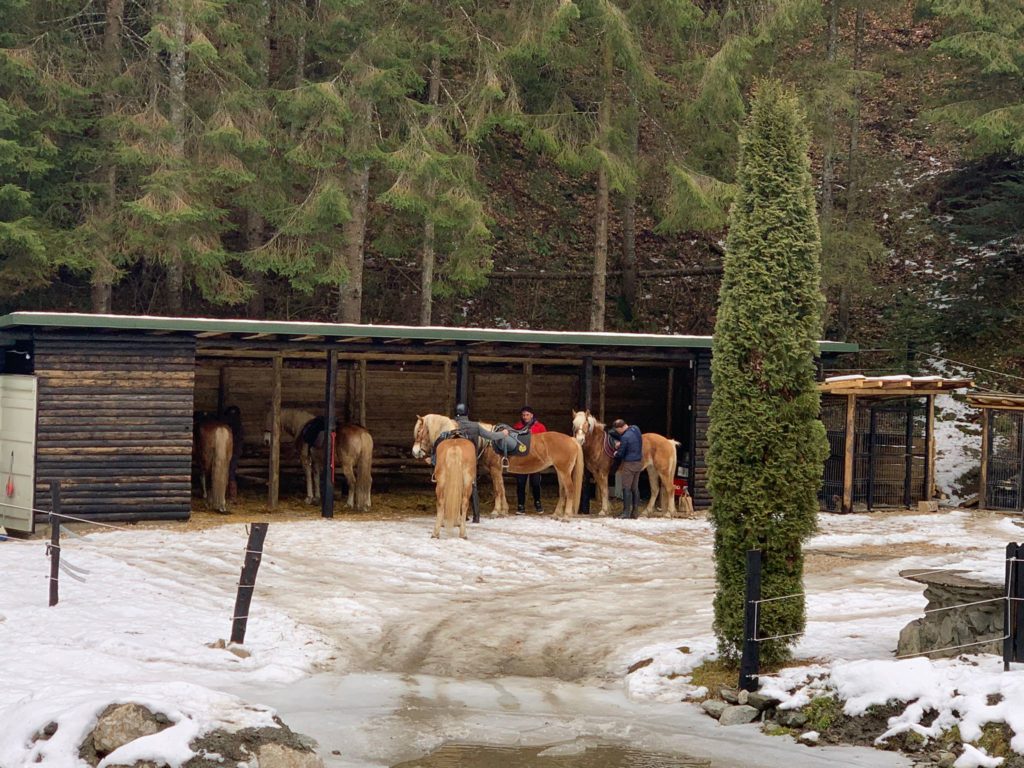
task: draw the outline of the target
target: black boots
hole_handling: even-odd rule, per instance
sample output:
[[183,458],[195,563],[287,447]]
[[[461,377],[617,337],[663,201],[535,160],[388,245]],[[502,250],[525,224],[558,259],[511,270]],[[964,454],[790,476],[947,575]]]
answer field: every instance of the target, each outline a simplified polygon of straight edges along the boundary
[[519,504],[518,506],[517,504],[517,509],[516,514],[519,515],[524,515],[525,513],[525,505],[523,504]]
[[623,498],[623,512],[617,517],[620,519],[631,519],[636,517],[636,513],[634,503],[634,495],[632,490],[627,488],[622,490]]

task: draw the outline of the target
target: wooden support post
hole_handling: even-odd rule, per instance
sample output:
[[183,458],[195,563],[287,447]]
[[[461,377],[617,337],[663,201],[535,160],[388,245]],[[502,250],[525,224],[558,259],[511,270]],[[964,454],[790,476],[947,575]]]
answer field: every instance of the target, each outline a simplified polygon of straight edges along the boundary
[[978,509],[987,509],[987,483],[991,441],[990,436],[991,418],[990,416],[991,412],[989,408],[982,408],[982,447],[979,486],[978,499]]
[[927,398],[927,409],[928,409],[926,430],[927,448],[925,488],[924,499],[930,501],[934,498],[935,482],[935,458],[936,446],[934,424],[935,396],[930,394]]
[[452,382],[452,365],[450,360],[444,360],[444,373],[445,409],[444,414],[450,416],[454,413],[455,402],[453,402],[455,394]]
[[280,481],[280,426],[282,391],[282,379],[283,359],[281,355],[275,355],[273,362],[271,412],[271,433],[268,486],[268,506],[272,509],[276,509],[279,503]]
[[532,392],[532,380],[533,366],[531,362],[525,362],[523,365],[523,375],[524,379],[523,394],[523,403],[530,404]]
[[589,356],[583,358],[581,374],[581,380],[579,406],[580,410],[590,411],[593,406],[593,358]]
[[218,378],[217,415],[223,414],[226,406],[227,374],[227,366],[223,364],[219,369]]
[[325,394],[324,393],[325,409],[324,442],[322,464],[321,491],[321,513],[323,518],[332,518],[334,510],[334,455],[337,426],[336,405],[337,370],[337,350],[329,349],[326,354]]
[[761,598],[761,581],[762,553],[758,550],[749,550],[747,554],[746,589],[744,608],[743,643],[742,648],[739,681],[739,689],[753,691],[758,691],[759,659],[758,623],[759,613],[759,602]]
[[50,480],[51,502],[51,512],[49,519],[51,530],[51,534],[48,552],[50,559],[49,590],[49,600],[48,605],[52,607],[58,605],[59,595],[60,538],[61,517],[60,480]]
[[351,423],[356,422],[357,418],[356,413],[356,380],[355,369],[356,363],[352,362],[347,366],[346,373],[346,422]]
[[607,366],[602,363],[599,367],[599,389],[598,412],[598,420],[604,423],[605,419],[606,391],[606,376]]
[[460,352],[458,356],[456,375],[456,402],[464,404],[469,408],[470,387],[469,368],[469,356],[467,352]]
[[244,644],[248,618],[258,570],[261,562],[263,547],[268,527],[268,523],[253,523],[250,527],[242,570],[240,576],[232,620],[232,627],[230,641],[235,644]]
[[666,418],[665,436],[671,439],[672,435],[673,400],[674,394],[674,369],[669,367],[667,378]]
[[854,459],[856,426],[856,395],[847,395],[846,429],[844,455],[842,513],[852,513],[853,505]]
[[367,412],[366,395],[368,372],[368,365],[366,359],[360,361],[359,376],[359,389],[358,424],[365,427],[367,423]]

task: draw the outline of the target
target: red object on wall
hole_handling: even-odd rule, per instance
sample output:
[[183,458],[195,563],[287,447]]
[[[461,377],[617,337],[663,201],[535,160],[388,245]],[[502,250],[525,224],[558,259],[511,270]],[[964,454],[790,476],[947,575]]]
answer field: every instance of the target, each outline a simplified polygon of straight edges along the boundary
[[688,484],[686,479],[677,476],[674,480],[674,496],[678,498],[688,494]]

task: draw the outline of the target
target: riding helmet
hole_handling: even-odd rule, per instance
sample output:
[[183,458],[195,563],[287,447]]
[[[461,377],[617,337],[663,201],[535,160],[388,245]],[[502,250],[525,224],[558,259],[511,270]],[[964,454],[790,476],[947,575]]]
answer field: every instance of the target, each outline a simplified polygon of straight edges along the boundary
[[462,403],[458,403],[455,411],[457,416],[466,416],[468,412],[466,405]]

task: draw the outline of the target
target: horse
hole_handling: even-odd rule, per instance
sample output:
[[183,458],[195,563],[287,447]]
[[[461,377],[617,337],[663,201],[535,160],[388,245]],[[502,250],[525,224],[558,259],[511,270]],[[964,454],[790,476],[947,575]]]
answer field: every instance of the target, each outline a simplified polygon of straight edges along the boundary
[[[555,432],[534,433],[531,437],[530,453],[525,456],[509,455],[507,467],[511,474],[530,474],[554,466],[559,483],[559,500],[553,513],[557,517],[569,517],[578,513],[583,480],[584,460],[582,448],[571,436]],[[443,432],[458,430],[458,425],[455,420],[441,414],[428,414],[417,418],[415,433],[417,442],[413,445],[413,455],[417,458],[429,457],[433,444]],[[503,457],[490,448],[485,440],[483,445],[477,445],[480,465],[486,468],[491,478],[494,490],[494,509],[492,514],[496,516],[508,515],[509,509],[503,478]],[[493,425],[481,422],[484,429],[493,430]],[[424,439],[420,440],[421,431]]]
[[435,453],[436,464],[434,474],[436,502],[436,518],[432,538],[439,538],[443,523],[450,537],[454,526],[458,522],[460,538],[467,538],[466,523],[477,473],[477,451],[472,442],[463,438],[454,437],[440,441],[434,451],[434,443],[418,421],[414,437],[414,449],[422,455],[426,450]]
[[[199,465],[203,497],[214,510],[223,514],[228,514],[226,497],[229,483],[229,469],[233,451],[233,436],[230,426],[222,421],[210,418],[196,420],[194,431],[193,453]],[[208,474],[211,481],[208,486]]]
[[[651,488],[651,498],[643,512],[643,516],[650,516],[660,495],[663,516],[672,517],[676,511],[674,496],[674,478],[677,466],[677,452],[678,442],[654,433],[644,433],[642,437],[643,443],[643,465],[647,472]],[[601,498],[601,516],[611,513],[608,491],[608,479],[613,459],[606,447],[605,425],[600,422],[588,411],[578,411],[573,410],[573,430],[576,439],[583,448],[587,468],[594,476]]]
[[[336,429],[335,461],[346,479],[348,486],[347,506],[359,511],[369,511],[371,503],[373,439],[368,430],[359,425],[347,424]],[[300,409],[282,409],[280,413],[280,426],[282,437],[292,441],[299,453],[300,462],[305,472],[307,492],[305,502],[310,505],[320,499],[320,479],[323,469],[323,426],[319,424],[319,435],[308,433],[316,431],[316,416]],[[271,411],[266,417],[264,440],[266,445],[270,445],[273,416]]]

